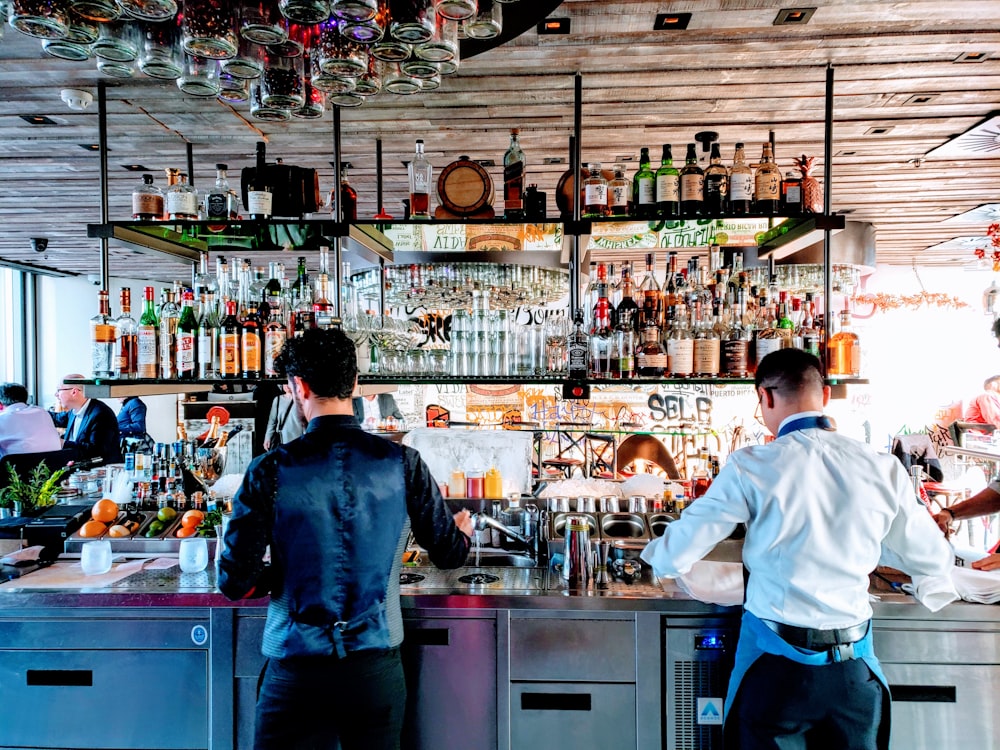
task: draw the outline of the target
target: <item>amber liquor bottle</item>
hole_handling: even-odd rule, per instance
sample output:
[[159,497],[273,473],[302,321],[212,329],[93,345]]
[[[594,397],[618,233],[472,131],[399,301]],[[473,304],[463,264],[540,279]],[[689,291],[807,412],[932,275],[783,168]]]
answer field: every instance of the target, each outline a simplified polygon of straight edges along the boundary
[[119,379],[131,379],[136,377],[137,369],[137,325],[135,319],[131,315],[131,289],[123,288],[120,293],[121,311],[119,318],[115,322],[116,338],[115,377]]

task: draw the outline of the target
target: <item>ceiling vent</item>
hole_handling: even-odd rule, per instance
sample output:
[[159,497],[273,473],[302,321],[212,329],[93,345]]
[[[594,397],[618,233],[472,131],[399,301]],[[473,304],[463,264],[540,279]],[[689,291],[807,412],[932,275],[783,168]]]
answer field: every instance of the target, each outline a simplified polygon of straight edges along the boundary
[[997,158],[1000,154],[1000,115],[994,115],[967,131],[925,154],[927,158],[942,159]]
[[927,248],[924,252],[931,253],[942,253],[946,252],[967,253],[973,251],[978,248],[984,248],[988,246],[990,242],[989,238],[985,236],[960,236],[937,244]]
[[952,62],[961,63],[977,63],[986,61],[990,57],[988,53],[984,52],[964,52]]
[[987,203],[958,215],[946,219],[941,223],[982,225],[1000,222],[1000,203]]

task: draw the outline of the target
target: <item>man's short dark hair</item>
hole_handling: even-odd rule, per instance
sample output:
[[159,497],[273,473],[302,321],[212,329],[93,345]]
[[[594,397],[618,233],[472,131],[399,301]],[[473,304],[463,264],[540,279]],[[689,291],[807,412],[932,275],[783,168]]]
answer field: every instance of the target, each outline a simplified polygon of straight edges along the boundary
[[757,366],[755,378],[755,389],[762,386],[788,392],[798,392],[811,387],[823,388],[822,364],[816,356],[803,350],[794,348],[787,348],[775,351],[765,356]]
[[0,405],[9,406],[18,403],[28,403],[28,391],[23,385],[16,383],[2,383],[0,386]]
[[997,318],[992,325],[992,332],[994,337],[1000,338],[1000,318]]
[[354,343],[343,331],[336,329],[309,329],[300,337],[288,339],[276,361],[277,370],[288,378],[297,376],[303,380],[318,397],[348,399],[352,396],[357,375],[357,357]]

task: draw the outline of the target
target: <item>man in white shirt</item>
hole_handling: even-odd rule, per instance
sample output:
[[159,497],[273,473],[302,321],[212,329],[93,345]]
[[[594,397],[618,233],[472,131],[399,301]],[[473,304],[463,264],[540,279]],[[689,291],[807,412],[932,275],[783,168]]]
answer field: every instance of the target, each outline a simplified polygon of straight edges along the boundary
[[831,390],[823,384],[819,359],[799,349],[784,349],[767,355],[757,368],[755,383],[765,425],[777,438],[771,443],[734,452],[705,495],[689,505],[661,538],[650,543],[641,555],[660,577],[679,577],[742,523],[747,525],[742,559],[749,574],[739,643],[726,704],[726,742],[744,750],[834,747],[843,750],[881,750],[889,745],[889,692],[872,647],[869,577],[886,551],[894,566],[914,576],[918,600],[937,609],[958,597],[948,577],[954,556],[925,507],[918,501],[900,461],[835,432],[832,421],[822,414]]
[[28,393],[24,386],[14,383],[2,383],[0,387],[0,458],[6,455],[58,451],[61,447],[61,441],[49,415],[44,409],[27,403]]

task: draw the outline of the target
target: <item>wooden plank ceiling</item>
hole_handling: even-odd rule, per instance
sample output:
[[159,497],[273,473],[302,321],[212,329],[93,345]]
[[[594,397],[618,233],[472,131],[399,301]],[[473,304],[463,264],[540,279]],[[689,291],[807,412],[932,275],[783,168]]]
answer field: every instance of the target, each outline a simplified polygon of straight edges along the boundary
[[[804,26],[773,25],[778,12],[792,4],[762,0],[646,1],[566,0],[551,16],[570,18],[571,34],[541,36],[533,29],[508,44],[468,60],[437,91],[409,97],[383,94],[361,108],[343,110],[343,157],[352,163],[351,181],[360,194],[359,215],[375,212],[375,138],[384,140],[385,206],[398,216],[405,193],[405,167],[416,138],[424,138],[432,162],[440,169],[461,155],[501,162],[510,127],[520,127],[530,181],[549,193],[551,214],[556,182],[567,166],[544,161],[566,157],[573,124],[573,73],[583,73],[583,160],[611,163],[649,146],[655,158],[662,143],[672,143],[677,157],[698,130],[718,131],[727,163],[736,141],[746,141],[751,158],[774,129],[780,167],[788,169],[795,154],[815,155],[822,164],[825,68],[835,66],[833,208],[876,227],[879,264],[951,265],[968,263],[972,250],[958,244],[927,250],[955,238],[984,235],[987,222],[943,222],[980,205],[1000,202],[1000,139],[977,157],[934,159],[928,153],[1000,112],[1000,3],[995,0],[810,1],[816,12]],[[99,157],[81,146],[98,142],[97,107],[72,112],[59,97],[67,86],[95,92],[100,76],[93,62],[75,63],[47,57],[38,42],[7,27],[0,47],[0,258],[84,273],[98,272],[99,241],[86,238],[86,225],[100,220]],[[216,161],[229,163],[232,174],[251,162],[256,139],[266,137],[269,157],[319,169],[322,190],[333,187],[331,113],[321,121],[271,124],[251,120],[246,108],[185,96],[173,85],[138,78],[120,85],[108,78],[110,217],[125,220],[136,175],[121,166],[139,163],[155,173],[161,186],[164,167],[185,167],[187,142],[193,144],[196,185],[210,185]],[[183,266],[138,255],[112,244],[112,274],[166,280],[187,275]],[[687,30],[653,31],[657,13],[692,13]],[[47,115],[56,125],[30,126],[21,115]],[[33,252],[31,237],[49,238],[47,254]],[[502,170],[490,169],[498,185]]]

